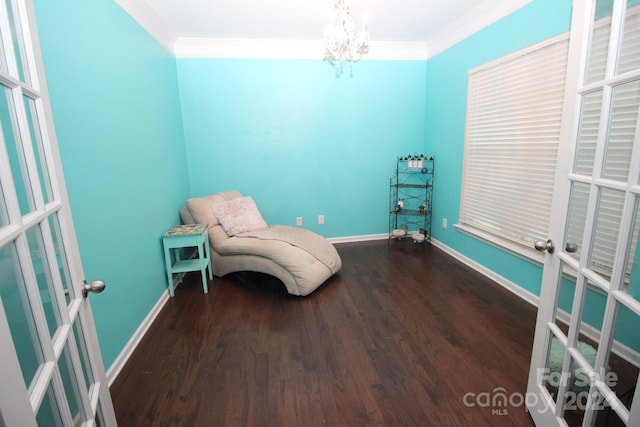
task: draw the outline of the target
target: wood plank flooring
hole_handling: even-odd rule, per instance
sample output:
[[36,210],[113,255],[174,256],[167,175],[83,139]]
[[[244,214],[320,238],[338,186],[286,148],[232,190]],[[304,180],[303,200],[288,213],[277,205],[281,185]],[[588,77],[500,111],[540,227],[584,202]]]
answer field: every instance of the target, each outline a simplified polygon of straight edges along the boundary
[[189,277],[168,302],[111,388],[119,426],[529,426],[534,425],[524,407],[492,408],[475,404],[479,393],[491,393],[500,386],[508,393],[525,393],[536,314],[535,308],[432,246],[421,247],[402,241],[388,249],[386,241],[336,245],[342,258],[344,269],[307,298],[287,295],[281,282],[259,274],[237,274],[211,281],[208,295],[203,294],[198,273]]

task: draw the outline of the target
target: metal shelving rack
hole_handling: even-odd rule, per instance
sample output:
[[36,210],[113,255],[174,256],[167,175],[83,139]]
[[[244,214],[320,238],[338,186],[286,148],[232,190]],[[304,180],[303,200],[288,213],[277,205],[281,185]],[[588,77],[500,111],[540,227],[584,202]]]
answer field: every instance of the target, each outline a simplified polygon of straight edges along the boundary
[[397,160],[395,176],[390,177],[389,216],[389,245],[392,240],[410,239],[423,245],[431,242],[431,226],[433,194],[434,158],[419,154],[400,156]]

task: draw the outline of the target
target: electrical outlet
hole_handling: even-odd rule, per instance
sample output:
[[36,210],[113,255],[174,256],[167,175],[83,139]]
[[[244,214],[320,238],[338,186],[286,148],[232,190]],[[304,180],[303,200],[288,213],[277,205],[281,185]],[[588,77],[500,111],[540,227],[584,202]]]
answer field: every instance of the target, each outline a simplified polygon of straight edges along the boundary
[[442,228],[447,229],[448,223],[447,218],[443,218],[442,221]]
[[296,217],[296,225],[298,226],[302,226],[302,217]]
[[324,215],[318,215],[318,223],[319,225],[323,225],[325,220]]

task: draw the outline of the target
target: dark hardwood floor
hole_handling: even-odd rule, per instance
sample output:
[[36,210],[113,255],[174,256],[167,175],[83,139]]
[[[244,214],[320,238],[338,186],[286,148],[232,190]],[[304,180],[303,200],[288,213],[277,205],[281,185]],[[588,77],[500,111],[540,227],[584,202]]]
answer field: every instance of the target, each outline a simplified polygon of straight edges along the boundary
[[535,308],[431,245],[423,248],[404,241],[388,249],[386,241],[336,245],[343,260],[343,270],[306,298],[287,295],[281,282],[259,274],[236,274],[211,282],[208,295],[203,294],[198,273],[188,277],[162,311],[111,388],[119,426],[534,426],[524,406],[488,407],[477,400],[480,393],[491,394],[501,386],[506,394],[525,393],[536,314]]

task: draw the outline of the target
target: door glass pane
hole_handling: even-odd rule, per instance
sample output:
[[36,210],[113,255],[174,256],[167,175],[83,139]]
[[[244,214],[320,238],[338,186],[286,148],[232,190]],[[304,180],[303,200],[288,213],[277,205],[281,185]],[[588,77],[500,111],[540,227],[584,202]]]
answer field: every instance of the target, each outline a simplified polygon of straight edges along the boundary
[[581,114],[579,125],[577,145],[576,148],[576,155],[574,163],[574,172],[578,174],[592,175],[594,164],[600,117],[601,106],[603,93],[602,89],[598,91],[586,94],[582,97]]
[[562,277],[559,284],[559,293],[557,299],[557,303],[555,319],[555,323],[563,332],[567,337],[569,324],[567,322],[571,315],[573,307],[576,281],[576,272],[563,263],[563,271],[565,272]]
[[60,313],[55,298],[54,285],[50,267],[46,255],[41,227],[37,226],[28,230],[26,234],[30,249],[32,262],[38,285],[40,295],[48,325],[50,336],[53,337],[58,328],[61,323]]
[[50,181],[46,159],[43,147],[43,142],[39,131],[35,101],[32,99],[25,96],[24,99],[27,122],[29,127],[29,132],[38,173],[39,180],[45,203],[49,202],[53,199],[51,189]]
[[545,365],[542,377],[542,384],[551,397],[554,402],[557,402],[558,393],[562,380],[562,369],[566,350],[562,342],[551,333],[550,336],[550,342]]
[[36,419],[38,427],[63,427],[63,422],[61,416],[58,410],[52,386],[50,384],[38,412]]
[[581,427],[584,419],[584,409],[586,405],[589,392],[589,382],[582,369],[572,358],[570,363],[569,378],[567,384],[567,390],[565,391],[563,407],[564,413],[564,419],[569,427]]
[[3,93],[4,96],[0,96],[0,120],[2,124],[2,129],[12,174],[20,208],[22,215],[28,213],[34,206],[29,177],[27,173],[24,153],[18,136],[14,131],[15,127],[15,111],[10,90],[5,87]]
[[587,84],[604,79],[605,74],[608,46],[610,37],[611,19],[613,4],[612,0],[598,0],[596,3],[596,8],[594,20],[592,36],[590,42],[587,70],[585,78]]
[[581,252],[586,218],[586,214],[589,198],[590,185],[579,182],[572,182],[570,196],[570,200],[569,204],[567,230],[563,247],[573,247],[572,252],[569,254],[576,259],[579,259]]
[[576,290],[576,277],[578,277],[578,272],[563,262],[559,262],[561,266],[560,270],[562,273],[558,282],[558,294],[556,297],[556,306],[555,304],[556,313],[553,321],[562,332],[566,338],[569,333],[569,319],[571,319],[571,314],[573,310],[573,301]]
[[594,239],[590,255],[590,261],[591,269],[607,280],[610,280],[621,221],[625,195],[623,191],[604,188],[600,191],[599,201],[594,230]]
[[21,81],[25,82],[24,63],[23,65],[24,56],[23,52],[24,52],[22,40],[21,36],[22,32],[19,27],[20,23],[17,17],[16,9],[12,5],[12,0],[5,0],[9,21],[11,28],[12,42],[14,53],[16,57],[16,62],[18,70],[18,77]]
[[634,218],[634,224],[632,227],[632,237],[631,246],[628,254],[626,267],[625,270],[625,281],[623,289],[636,299],[640,301],[640,249],[638,246],[638,239],[640,232],[640,203],[638,197],[636,197],[636,205]]
[[577,347],[588,361],[587,354],[591,354],[590,348],[597,350],[599,345],[598,341],[602,327],[607,299],[602,290],[598,289],[592,282],[587,282],[587,284],[584,296],[581,315],[581,321],[579,325],[580,330],[578,336],[579,343]]
[[74,368],[71,356],[71,351],[68,342],[58,363],[59,370],[64,388],[66,397],[72,417],[76,423],[73,424],[78,425],[82,422],[83,418],[80,411],[81,399],[80,395],[81,389],[76,380],[76,376],[77,372]]
[[[607,370],[608,375],[605,382],[616,395],[627,409],[631,409],[631,404],[634,397],[633,395],[640,373],[639,360],[635,360],[633,363],[615,352],[615,347],[608,357]],[[620,304],[615,320],[614,331],[614,342],[625,346],[637,354],[640,353],[640,335],[638,332],[638,325],[640,325],[640,317],[632,311],[622,304]]]
[[572,357],[571,364],[571,368],[569,372],[568,387],[568,391],[574,394],[580,394],[584,397],[582,402],[576,398],[576,402],[580,404],[584,407],[582,404],[586,403],[586,395],[589,393],[591,386],[590,372],[592,372],[591,367],[595,366],[596,351],[593,347],[583,341],[579,341],[575,347],[586,360],[589,366],[590,367],[584,368]]
[[603,177],[627,182],[633,145],[637,123],[640,100],[640,80],[625,84],[615,87],[613,93],[613,107],[610,119],[610,125],[609,134],[607,140],[607,147],[606,156],[603,173]]
[[86,346],[85,336],[83,333],[82,327],[79,320],[74,321],[74,337],[78,346],[78,351],[82,368],[82,372],[84,375],[84,383],[87,388],[84,392],[88,394],[90,386],[95,382],[92,376],[92,371]]
[[62,239],[61,231],[57,214],[54,214],[48,217],[49,225],[52,235],[56,258],[57,264],[57,271],[59,272],[67,304],[68,306],[72,298],[70,271],[64,246]]
[[6,314],[24,379],[27,386],[31,383],[43,359],[42,352],[37,340],[35,326],[29,301],[26,297],[24,280],[18,260],[15,243],[13,242],[0,248],[0,295]]
[[640,8],[635,7],[630,10],[631,6],[638,5],[638,0],[628,0],[621,46],[618,67],[618,75],[636,68],[640,68]]

